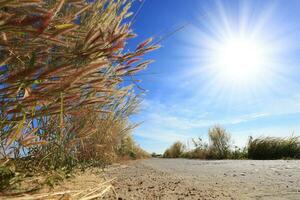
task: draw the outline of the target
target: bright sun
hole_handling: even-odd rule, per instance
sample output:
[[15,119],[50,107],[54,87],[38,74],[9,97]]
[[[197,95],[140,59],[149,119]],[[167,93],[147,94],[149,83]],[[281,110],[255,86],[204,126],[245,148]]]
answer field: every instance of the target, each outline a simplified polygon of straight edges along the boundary
[[248,82],[253,80],[262,73],[266,60],[265,56],[266,52],[264,46],[257,41],[251,39],[241,38],[233,38],[219,43],[216,47],[214,52],[213,61],[217,71],[221,74],[225,80],[232,82]]
[[[287,71],[287,67],[291,67],[291,59],[287,53],[295,46],[288,37],[284,37],[288,30],[278,26],[273,20],[274,5],[269,5],[267,11],[259,12],[247,1],[233,7],[222,1],[217,1],[215,5],[206,9],[201,10],[199,23],[191,27],[187,37],[188,45],[185,52],[187,60],[195,65],[186,72],[190,77],[195,78],[198,88],[201,84],[201,94],[207,94],[216,98],[216,100],[223,98],[229,102],[248,102],[251,98],[259,96],[261,94],[266,94],[283,86],[278,83],[282,81],[286,82],[290,72]],[[193,81],[188,80],[189,84]]]

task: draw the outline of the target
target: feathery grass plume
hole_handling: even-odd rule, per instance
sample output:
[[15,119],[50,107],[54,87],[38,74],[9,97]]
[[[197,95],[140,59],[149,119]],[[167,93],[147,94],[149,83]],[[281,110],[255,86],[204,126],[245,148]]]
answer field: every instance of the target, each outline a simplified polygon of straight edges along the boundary
[[[150,39],[140,44],[134,52],[124,52],[126,41],[135,36],[130,28],[130,24],[122,22],[129,16],[129,9],[132,1],[123,1],[119,0],[87,2],[83,0],[73,1],[58,0],[54,1],[37,1],[6,1],[1,3],[1,12],[0,63],[2,63],[0,79],[1,83],[0,94],[1,116],[1,129],[6,129],[7,124],[13,123],[18,124],[26,115],[26,121],[37,117],[55,115],[61,112],[60,100],[63,93],[63,106],[65,114],[79,107],[86,105],[96,104],[102,107],[112,102],[119,89],[119,85],[123,76],[130,75],[143,69],[149,62],[133,65],[133,60],[158,46],[151,46]],[[118,69],[123,67],[122,74]]]
[[[0,154],[0,158],[11,158],[29,161],[27,166],[37,170],[70,169],[79,161],[91,159],[100,159],[104,160],[110,158],[110,150],[116,146],[114,140],[120,140],[121,135],[134,127],[128,122],[128,117],[134,110],[135,102],[130,106],[125,105],[135,101],[131,94],[133,90],[129,87],[124,87],[123,79],[144,69],[151,62],[142,60],[143,55],[157,48],[149,39],[139,44],[135,50],[129,51],[126,47],[127,41],[135,36],[127,19],[131,15],[130,8],[133,1],[127,0],[102,0],[92,1],[78,0],[74,1],[66,0],[14,0],[0,2]],[[108,145],[103,149],[103,144]]]
[[97,164],[96,161],[101,164],[110,163],[118,159],[118,148],[120,147],[122,139],[129,136],[131,131],[136,125],[130,123],[128,117],[136,112],[139,104],[139,99],[132,93],[128,92],[124,95],[119,97],[113,105],[112,103],[110,110],[114,111],[105,115],[101,115],[94,113],[90,112],[83,116],[78,116],[74,118],[75,122],[72,124],[78,124],[83,121],[88,122],[88,123],[83,124],[88,127],[81,129],[84,130],[93,129],[95,132],[84,137],[80,136],[77,137],[79,142],[77,146],[77,151],[78,159],[85,161],[91,160],[95,161],[94,164]]

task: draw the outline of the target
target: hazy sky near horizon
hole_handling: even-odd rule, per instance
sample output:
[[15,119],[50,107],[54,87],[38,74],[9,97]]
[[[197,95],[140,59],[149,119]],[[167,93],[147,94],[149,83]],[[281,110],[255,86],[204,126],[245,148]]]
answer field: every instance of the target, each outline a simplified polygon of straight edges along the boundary
[[[239,146],[244,146],[249,135],[256,136],[281,136],[300,135],[300,1],[295,0],[259,1],[242,1],[232,0],[220,1],[188,0],[148,0],[143,3],[139,1],[135,2],[133,10],[137,10],[140,4],[144,4],[132,29],[138,34],[138,40],[142,40],[152,36],[159,37],[169,33],[183,25],[187,25],[183,29],[164,40],[160,49],[146,56],[155,60],[148,69],[138,75],[141,80],[140,86],[147,90],[139,114],[132,117],[133,121],[144,121],[133,133],[138,143],[149,152],[162,152],[172,143],[177,140],[186,141],[191,138],[200,137],[207,139],[207,132],[210,127],[216,124],[224,126],[232,135],[234,143]],[[238,57],[233,60],[238,60],[239,68],[221,69],[216,67],[219,63],[214,61],[221,57],[215,57],[217,51],[224,41],[240,41],[235,38],[241,38],[246,45],[259,44],[259,48],[248,54],[257,55],[259,50],[261,60],[255,72],[251,66],[258,63],[255,56]]]

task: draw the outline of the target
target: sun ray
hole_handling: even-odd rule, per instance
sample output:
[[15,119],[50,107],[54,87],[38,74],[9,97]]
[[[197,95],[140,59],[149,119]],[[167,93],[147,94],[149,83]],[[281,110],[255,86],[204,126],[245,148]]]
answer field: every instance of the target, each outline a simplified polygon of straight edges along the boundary
[[[288,30],[279,23],[274,24],[274,14],[276,11],[276,3],[263,3],[254,6],[247,2],[234,7],[224,6],[224,2],[218,1],[215,5],[208,8],[203,13],[199,23],[189,28],[188,45],[185,46],[184,51],[188,54],[186,60],[193,63],[194,67],[189,69],[186,76],[191,76],[197,86],[202,85],[198,92],[208,96],[213,97],[215,101],[231,101],[232,105],[238,102],[244,102],[256,99],[270,94],[269,92],[278,86],[285,75],[290,67],[286,60],[282,56],[291,50],[291,41],[289,37],[282,38],[282,34],[287,35]],[[263,13],[253,8],[259,6],[265,8]]]

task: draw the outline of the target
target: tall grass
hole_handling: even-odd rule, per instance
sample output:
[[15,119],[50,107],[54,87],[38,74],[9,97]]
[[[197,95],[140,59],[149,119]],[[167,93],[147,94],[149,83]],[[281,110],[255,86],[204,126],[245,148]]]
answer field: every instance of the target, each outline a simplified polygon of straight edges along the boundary
[[249,140],[248,149],[248,157],[251,159],[257,159],[261,160],[270,159],[281,159],[285,158],[298,159],[300,158],[300,137],[290,137],[286,138],[272,137],[260,137],[262,138],[251,139]]
[[124,82],[124,78],[131,77],[134,81],[134,74],[146,68],[150,61],[142,61],[142,56],[158,47],[151,44],[151,38],[141,43],[134,49],[130,51],[126,46],[129,39],[136,37],[131,28],[130,9],[132,2],[119,0],[88,1],[82,0],[71,1],[59,0],[23,0],[19,1],[0,1],[0,149],[0,167],[4,168],[12,164],[17,166],[21,163],[25,163],[23,170],[33,169],[45,171],[61,169],[71,169],[79,162],[84,162],[94,160],[98,162],[112,161],[119,151],[122,139],[129,136],[130,131],[135,125],[130,123],[128,119],[138,105],[137,99],[131,86]]
[[[260,160],[275,159],[300,159],[300,137],[291,136],[286,138],[278,137],[262,137],[254,139],[251,137],[249,138],[248,145],[242,148],[237,147],[232,145],[231,136],[225,129],[220,126],[215,126],[208,130],[209,143],[205,142],[200,138],[196,139],[192,139],[193,144],[195,148],[189,149],[181,149],[179,152],[176,147],[184,144],[180,142],[175,143],[164,152],[164,157],[170,158],[179,157],[195,159],[256,159]],[[176,152],[175,154],[171,152]]]
[[210,153],[212,158],[220,159],[224,159],[229,158],[230,152],[230,146],[231,138],[230,134],[226,132],[226,130],[222,127],[218,125],[219,126],[215,126],[208,131],[209,141],[210,146],[209,147],[211,152]]
[[130,135],[126,135],[128,136],[123,137],[119,146],[118,147],[118,158],[123,159],[139,159],[146,158],[150,157],[150,154],[138,146]]
[[209,143],[205,143],[201,138],[198,138],[198,140],[193,139],[192,141],[194,145],[194,149],[190,150],[186,150],[185,145],[179,141],[176,142],[164,152],[163,156],[169,158],[175,158],[182,157],[187,158],[210,159],[226,159],[230,158],[231,154],[230,147],[230,138],[231,138],[229,133],[227,133],[225,129],[218,125],[217,125],[209,129],[208,133],[209,139]]
[[192,139],[192,142],[194,146],[194,149],[184,152],[182,156],[186,158],[191,158],[204,159],[208,159],[212,157],[211,155],[211,151],[209,147],[208,143],[204,142],[200,137],[197,139]]

